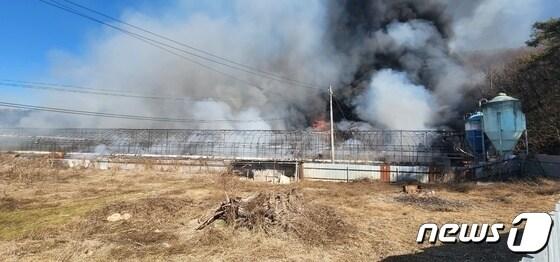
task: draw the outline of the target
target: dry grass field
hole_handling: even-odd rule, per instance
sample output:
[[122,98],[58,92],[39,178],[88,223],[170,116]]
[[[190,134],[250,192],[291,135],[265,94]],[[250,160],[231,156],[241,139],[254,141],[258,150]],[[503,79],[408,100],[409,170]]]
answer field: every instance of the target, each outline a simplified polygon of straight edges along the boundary
[[[259,261],[263,260],[298,261],[453,261],[457,260],[484,261],[511,261],[520,257],[506,250],[505,239],[496,245],[474,244],[432,245],[414,243],[418,228],[423,223],[509,223],[519,213],[526,211],[549,211],[560,198],[560,182],[546,180],[519,181],[504,183],[439,185],[424,185],[425,189],[436,193],[423,197],[404,195],[400,186],[367,181],[348,183],[308,182],[282,186],[243,181],[227,175],[183,175],[155,170],[136,171],[77,169],[58,167],[46,158],[32,159],[5,154],[0,156],[0,261],[85,261],[115,260],[176,261],[193,260],[216,261]],[[215,210],[226,195],[244,197],[260,192],[292,190],[302,191],[305,212],[293,220],[291,230],[237,227],[218,221],[201,230],[196,230],[199,220]],[[116,213],[125,214],[131,218],[111,222],[107,218]]]

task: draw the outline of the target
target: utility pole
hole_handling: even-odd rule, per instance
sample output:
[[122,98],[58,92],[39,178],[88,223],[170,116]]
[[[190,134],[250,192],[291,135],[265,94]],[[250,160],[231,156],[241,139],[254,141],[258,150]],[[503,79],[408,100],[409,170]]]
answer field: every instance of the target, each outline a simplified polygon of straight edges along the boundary
[[335,161],[335,149],[334,132],[334,128],[333,109],[333,96],[332,85],[329,86],[330,107],[330,128],[331,148],[331,160],[333,164]]

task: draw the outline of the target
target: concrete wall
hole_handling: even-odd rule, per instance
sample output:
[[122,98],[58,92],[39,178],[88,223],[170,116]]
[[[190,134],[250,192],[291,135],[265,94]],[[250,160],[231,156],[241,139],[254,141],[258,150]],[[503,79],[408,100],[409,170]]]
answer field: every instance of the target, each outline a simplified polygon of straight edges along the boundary
[[63,163],[72,168],[95,168],[103,170],[115,169],[126,170],[148,170],[171,171],[181,173],[199,174],[210,173],[218,173],[225,172],[228,168],[231,161],[223,160],[202,160],[180,159],[163,159],[141,158],[105,158],[101,157],[97,158],[82,158],[75,157],[71,158],[60,159]]
[[410,181],[419,181],[425,183],[437,181],[437,177],[428,166],[402,166],[379,163],[358,164],[350,163],[306,162],[285,161],[281,162],[237,160],[223,160],[207,158],[198,158],[194,159],[177,156],[104,156],[88,154],[72,153],[60,157],[60,161],[73,168],[96,168],[104,170],[112,169],[131,170],[157,170],[191,174],[221,173],[230,170],[242,177],[246,177],[251,180],[284,184],[297,181],[300,179],[332,181],[350,181],[362,179],[381,180],[385,182]]

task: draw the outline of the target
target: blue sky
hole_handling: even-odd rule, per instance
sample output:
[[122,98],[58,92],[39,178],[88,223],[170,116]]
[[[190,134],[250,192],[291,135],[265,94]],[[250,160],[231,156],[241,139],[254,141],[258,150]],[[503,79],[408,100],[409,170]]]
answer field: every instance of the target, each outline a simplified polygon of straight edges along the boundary
[[[0,9],[0,79],[39,81],[48,78],[49,64],[49,54],[56,50],[60,50],[72,54],[79,54],[84,53],[89,39],[93,37],[103,29],[101,25],[43,3],[38,0],[4,0]],[[171,8],[177,6],[176,0],[118,0],[112,1],[90,0],[74,0],[74,2],[90,7],[114,17],[120,17],[125,11],[138,11],[148,15],[171,17],[180,9]],[[187,1],[180,10],[182,12],[203,12],[218,15],[226,1]],[[0,101],[37,101],[32,91],[5,87],[0,89]],[[184,17],[185,13],[179,14]]]

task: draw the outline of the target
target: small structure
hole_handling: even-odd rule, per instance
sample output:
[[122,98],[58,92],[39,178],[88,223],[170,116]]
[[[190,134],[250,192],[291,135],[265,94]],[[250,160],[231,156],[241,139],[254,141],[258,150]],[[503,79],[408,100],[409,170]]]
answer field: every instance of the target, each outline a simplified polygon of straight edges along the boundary
[[486,147],[482,123],[483,121],[483,112],[477,112],[467,117],[465,124],[465,133],[466,139],[476,159],[484,161],[485,147]]
[[500,156],[504,158],[507,158],[513,154],[513,150],[526,129],[526,121],[525,116],[521,109],[521,104],[518,99],[511,97],[504,93],[500,93],[495,98],[481,105],[483,116],[483,130]]

